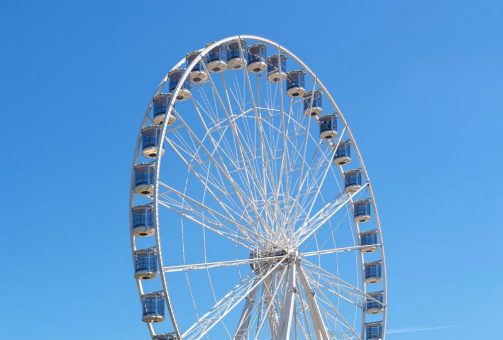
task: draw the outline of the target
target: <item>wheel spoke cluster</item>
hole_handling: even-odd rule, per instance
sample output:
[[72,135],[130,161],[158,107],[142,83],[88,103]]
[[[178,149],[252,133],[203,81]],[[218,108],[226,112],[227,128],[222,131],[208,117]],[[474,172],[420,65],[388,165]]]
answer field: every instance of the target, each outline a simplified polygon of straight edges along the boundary
[[371,185],[364,164],[349,127],[333,99],[321,82],[300,59],[277,43],[256,36],[234,36],[208,45],[203,49],[189,53],[163,79],[145,113],[135,153],[131,183],[131,240],[136,279],[145,321],[153,339],[198,339],[205,338],[258,339],[383,339],[386,319],[386,290],[384,252],[379,220]]

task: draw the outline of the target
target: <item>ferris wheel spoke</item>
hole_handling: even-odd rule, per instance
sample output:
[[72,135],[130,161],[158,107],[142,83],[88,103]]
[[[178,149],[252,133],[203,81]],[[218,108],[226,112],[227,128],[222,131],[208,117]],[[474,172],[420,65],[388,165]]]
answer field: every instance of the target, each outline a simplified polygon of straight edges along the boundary
[[265,225],[265,221],[263,220],[256,207],[252,199],[245,194],[240,186],[238,186],[234,179],[229,175],[229,171],[224,163],[222,164],[216,160],[211,153],[202,142],[198,139],[196,135],[188,125],[183,119],[184,118],[179,117],[179,121],[184,125],[186,130],[198,145],[205,153],[210,160],[223,176],[227,179],[234,190],[240,201],[243,206],[250,206],[254,212],[256,217],[259,221]]
[[[307,156],[308,142],[310,139],[310,127],[312,119],[308,119],[306,128],[304,126],[304,133],[305,131],[304,137],[302,140],[303,142],[298,151],[299,157],[300,155],[301,164],[307,164],[306,160]],[[305,170],[305,166],[301,166],[300,172],[298,178],[303,179],[303,175],[307,177],[310,171],[311,166]],[[299,184],[297,192],[297,196],[294,198],[293,202],[298,202],[301,191],[305,180],[302,180]],[[290,120],[293,113],[290,109],[288,116]],[[291,119],[295,122],[298,121],[294,118]],[[292,99],[289,104],[292,105]],[[316,83],[315,80],[313,87]],[[304,170],[306,172],[304,175]]]
[[[263,204],[263,208],[262,210],[267,220],[269,225],[273,226],[278,225],[278,220],[279,212],[276,208],[276,214],[272,213],[270,207],[270,197],[264,200],[260,200]],[[270,172],[270,173],[266,175],[262,174],[263,179],[261,180],[262,186],[262,191],[267,193],[269,190],[267,190],[267,186],[272,188],[276,185],[273,182],[274,176],[269,175],[274,172]],[[265,144],[270,144],[267,140]],[[272,194],[275,190],[270,190]],[[256,120],[256,116],[252,118]],[[271,171],[273,170],[268,170]],[[277,206],[277,201],[276,204]]]
[[[219,169],[216,174],[212,174],[210,170],[210,164],[212,164],[211,160],[204,160],[202,156],[199,153],[202,147],[193,146],[192,151],[178,131],[173,134],[181,143],[184,143],[183,147],[178,144],[172,138],[166,137],[166,139],[170,145],[188,165],[190,169],[196,171],[197,167],[204,171],[202,172],[211,179],[211,183],[218,187],[222,191],[226,194],[229,195],[228,187],[224,184],[224,178],[226,182],[228,179],[224,177]],[[219,161],[223,164],[227,163],[222,155],[223,153],[226,157],[236,169],[239,169],[239,164],[236,164],[231,156],[226,153],[219,147],[225,134],[227,127],[225,127],[218,141],[215,141],[212,135],[207,132],[202,141],[203,143],[207,136],[212,142],[212,146],[211,157],[217,157]],[[234,171],[228,171],[230,175]],[[186,157],[182,157],[182,151],[185,156]],[[244,180],[243,183],[247,184]]]
[[[334,327],[341,335],[341,336],[336,336],[336,338],[342,338],[342,336],[347,339],[362,339],[356,330],[349,322],[339,310],[339,308],[335,305],[327,298],[319,297],[319,300],[323,307],[321,308],[324,319],[328,321],[329,319],[333,320]],[[317,294],[322,295],[322,290],[315,289]]]
[[[238,83],[236,78],[234,84],[234,89],[231,87],[227,87],[227,82],[224,78],[224,83],[226,95],[227,100],[231,109],[232,107],[231,103],[231,98],[233,98],[237,106],[237,109],[243,112],[253,112],[253,107],[247,108],[247,104],[244,97],[244,92],[242,95]],[[244,132],[242,135],[243,139],[243,143],[246,147],[251,152],[254,157],[256,157],[255,150],[250,146],[254,145],[252,138],[254,136],[248,123],[248,119],[244,119],[242,122]],[[236,115],[236,119],[240,114]]]
[[[188,171],[192,173],[195,177],[202,178],[207,177],[207,181],[214,187],[224,195],[229,197],[230,193],[229,189],[223,182],[221,176],[216,177],[215,175],[211,173],[209,162],[202,160],[197,153],[198,151],[189,152],[188,150],[180,146],[174,139],[167,137],[165,139],[167,143],[179,158],[187,167]],[[217,175],[220,175],[218,172]]]
[[[225,105],[221,95],[217,88],[210,73],[209,78],[212,90],[216,97],[225,115],[229,121],[229,125],[233,133],[234,139],[236,142],[243,160],[248,166],[251,176],[257,185],[258,192],[261,196],[263,201],[267,203],[267,196],[260,184],[261,183],[258,177],[255,167],[249,157],[244,147],[238,130],[235,122],[231,117],[231,113],[229,113],[229,109]],[[253,209],[257,218],[262,222],[261,226],[268,232],[268,223],[266,223],[261,214],[260,215],[256,206],[252,206]],[[268,215],[269,217],[270,212],[266,209],[266,219]],[[243,167],[246,171],[247,167]],[[254,200],[251,200],[252,205]]]
[[[318,170],[326,162],[330,165],[330,157],[324,156],[320,146],[323,142],[314,141],[316,148],[315,152],[311,157],[309,163],[302,151],[293,146],[292,148],[298,157],[300,164],[300,172],[294,187],[297,186],[297,192],[293,199],[293,203],[289,209],[289,216],[291,216],[291,221],[300,221],[300,215],[305,206],[305,202],[307,198],[312,193],[319,187],[319,184],[317,176]],[[309,185],[304,189],[305,182],[309,182]]]
[[[195,199],[181,192],[162,182],[159,182],[160,186],[164,188],[165,192],[159,195],[159,202],[165,207],[178,214],[188,218],[193,221],[204,226],[213,231],[234,241],[244,246],[249,249],[252,249],[257,240],[267,241],[262,235],[257,233],[250,228],[248,228],[236,222],[234,219],[227,217]],[[232,225],[237,229],[231,229],[226,225]],[[244,235],[238,237],[238,231]],[[171,194],[176,196],[167,196]],[[249,244],[242,244],[246,242]]]
[[[240,114],[236,115],[232,114],[221,119],[211,128],[206,124],[206,120],[202,113],[206,113],[206,117],[211,115],[207,112],[211,112],[210,108],[206,108],[199,102],[194,98],[192,99],[195,111],[197,112],[201,122],[206,131],[206,135],[210,137],[217,152],[221,151],[226,157],[229,161],[231,161],[236,168],[239,168],[239,164],[243,161],[238,160],[238,156],[239,152],[236,147],[232,151],[232,148],[226,138],[223,138],[230,127],[230,120],[236,120],[241,117],[245,117],[252,109],[244,110]],[[222,146],[226,148],[226,152],[223,152],[223,150],[218,150],[221,148],[216,148],[217,144],[213,141],[217,140],[212,135],[220,135],[216,137],[218,137],[219,141],[222,140]],[[251,151],[248,145],[245,144],[248,151]]]
[[[270,189],[271,192],[276,192],[276,188],[278,185],[275,181],[274,176],[268,176],[268,174],[273,174],[269,158],[270,143],[266,143],[266,138],[262,122],[263,122],[260,111],[257,106],[257,100],[260,100],[260,89],[258,87],[255,95],[253,89],[248,68],[245,67],[244,70],[247,86],[251,102],[254,109],[259,135],[261,156],[263,192],[265,197],[267,197],[267,179],[269,179],[271,188]],[[272,225],[276,225],[276,219],[280,216],[275,216],[272,209],[269,205],[269,200],[266,200],[266,208],[268,211]],[[257,87],[260,86],[260,81],[257,81]],[[242,48],[240,54],[244,55]]]
[[[225,232],[218,228],[222,225],[213,226],[198,219],[189,214],[182,213],[178,210],[173,210],[173,211],[190,220],[200,225],[207,230],[211,231],[217,235],[221,236],[236,244],[238,244],[245,248],[251,250],[255,248],[240,237],[236,237],[236,232],[231,233]],[[168,209],[172,209],[169,205],[159,200],[159,204],[168,208]]]
[[[289,130],[288,128],[290,120],[290,115],[288,115],[288,121],[285,121],[285,114],[281,114],[281,135],[283,136],[282,141],[282,149],[281,160],[278,178],[279,178],[277,187],[276,188],[276,197],[280,197],[280,193],[285,199],[285,210],[287,210],[290,203],[290,179],[289,168],[288,163],[290,158],[288,149],[289,141]],[[281,94],[280,103],[282,112],[284,112],[284,100],[283,95],[281,90]],[[283,214],[279,213],[283,216],[282,223],[286,225],[286,221],[287,217],[283,212]],[[293,108],[292,101],[291,99],[289,102],[289,107],[288,111],[291,112]],[[280,86],[282,89],[282,82],[280,82]],[[284,178],[284,184],[282,178]]]
[[253,271],[246,277],[219,301],[204,315],[186,331],[183,333],[182,337],[188,339],[201,339],[240,303],[257,287],[263,283],[265,279],[271,275],[287,258],[286,254],[272,267],[264,273],[257,277]]
[[[241,206],[231,199],[232,195],[222,184],[217,184],[218,180],[213,176],[210,176],[210,170],[208,169],[205,174],[199,172],[190,166],[190,161],[181,154],[177,148],[173,147],[173,149],[182,161],[188,168],[188,171],[193,174],[198,181],[213,198],[216,203],[220,206],[227,216],[229,218],[237,221],[241,220],[248,225],[253,225],[251,217],[247,213],[246,209],[243,210]],[[172,145],[170,140],[167,139],[168,144]],[[215,192],[210,188],[214,188],[217,192]],[[239,214],[236,210],[242,211]],[[227,205],[224,201],[228,203]]]
[[[303,140],[304,142],[302,146],[302,153],[301,159],[303,164],[306,164],[308,142],[309,140],[310,133],[309,128],[310,130],[311,119],[308,119],[308,124],[306,128],[305,129],[305,135]],[[299,196],[302,189],[302,186],[304,182],[304,181],[305,180],[301,181],[298,189],[298,193],[296,199],[297,201],[299,198]],[[303,178],[304,172],[304,167],[301,167],[299,178]],[[309,172],[307,170],[305,176],[307,176]],[[316,80],[313,85],[314,87],[316,83]],[[312,168],[307,168],[310,169]]]
[[[285,172],[285,180],[289,179],[288,180],[288,187],[285,182],[285,188],[283,188],[283,195],[287,195],[288,199],[285,209],[285,211],[291,210],[295,197],[294,198],[291,192],[291,188],[292,183],[289,182],[290,176],[290,169],[291,167],[289,163],[290,162],[298,158],[291,155],[289,151],[294,151],[301,160],[302,158],[302,152],[298,150],[294,143],[292,142],[291,135],[289,128],[290,124],[294,125],[297,124],[302,127],[300,129],[304,128],[307,134],[309,129],[298,123],[296,119],[292,117],[293,107],[293,99],[289,99],[289,107],[287,111],[284,111],[285,113],[281,118],[283,141],[283,150],[281,164],[281,168],[280,172],[283,171]],[[285,218],[287,218],[291,214],[286,214]],[[295,125],[292,131],[296,131]],[[292,150],[288,146],[292,146]],[[281,105],[284,105],[283,100]],[[288,222],[285,224],[289,224]]]
[[[276,226],[282,225],[286,225],[287,216],[286,212],[288,209],[290,199],[289,190],[289,183],[285,182],[285,185],[280,181],[277,188],[275,192],[273,192],[275,204],[274,204],[277,217],[275,217],[274,221]],[[287,155],[290,153],[287,148],[283,147],[280,158],[282,163],[281,168],[282,167],[289,171],[290,166],[286,166],[284,163],[289,161]],[[279,128],[266,120],[263,120],[263,122],[269,131],[273,132],[278,135],[282,135],[284,132]],[[287,142],[296,153],[300,154],[294,143],[291,140],[298,136],[294,135],[291,135],[287,132],[290,138],[287,139]],[[281,172],[286,170],[280,168],[280,177],[292,177],[288,174],[282,175]],[[273,154],[270,156],[274,159],[276,154],[279,152],[273,150]],[[269,170],[276,174],[276,171]],[[274,143],[268,142],[269,145]],[[272,150],[275,148],[271,147],[270,149]],[[277,144],[279,141],[279,137],[278,139]]]
[[[349,247],[344,247],[328,249],[324,249],[313,251],[301,253],[299,254],[304,257],[318,256],[330,254],[340,253],[345,252],[360,251],[363,249],[368,248],[368,246],[351,246]],[[375,244],[377,246],[381,244]]]
[[[221,148],[217,147],[220,145],[224,146],[227,150],[226,157],[233,165],[235,170],[230,171],[230,173],[236,173],[240,180],[243,186],[248,189],[249,197],[252,197],[252,201],[256,201],[254,191],[255,183],[250,183],[250,176],[245,165],[239,160],[237,156],[233,157],[229,156],[235,154],[239,154],[239,151],[237,149],[233,152],[229,142],[224,136],[225,132],[229,129],[229,125],[227,125],[222,129],[217,130],[221,130],[219,138],[217,143],[213,142],[215,151]],[[201,120],[204,126],[204,119],[199,111],[196,106],[196,110],[200,116]],[[212,138],[211,133],[207,128],[207,134]],[[219,157],[222,162],[225,162],[223,158]],[[225,120],[228,121],[227,117]]]
[[190,163],[192,167],[205,164],[207,160],[202,159],[197,150],[196,147],[189,145],[185,138],[180,134],[182,133],[181,128],[173,131],[170,135],[165,137],[165,139],[173,149],[177,150],[181,154],[183,154],[186,158],[190,159]]
[[[332,167],[332,161],[335,155],[337,148],[338,147],[340,143],[345,130],[344,129],[338,140],[336,145],[332,148],[332,152],[329,155],[328,159],[326,160],[326,164],[324,168],[321,166],[317,169],[322,170],[323,170],[322,176],[319,180],[316,175],[315,173],[315,181],[311,182],[317,182],[318,186],[317,190],[312,199],[310,203],[305,202],[309,207],[308,211],[306,216],[309,217],[311,213],[315,203],[316,203],[318,195],[319,195],[325,181],[327,175]],[[302,229],[303,227],[299,228]]]
[[[303,229],[308,219],[320,193],[326,178],[326,177],[331,169],[333,172],[332,162],[333,158],[346,130],[344,128],[340,135],[336,144],[331,147],[329,154],[324,156],[322,161],[317,162],[318,166],[313,169],[315,170],[306,173],[299,186],[299,192],[295,201],[300,204],[297,205],[297,209],[308,206],[307,212],[305,214],[306,219],[299,229]],[[310,182],[307,188],[306,193],[301,202],[300,196],[301,190],[308,177],[312,177]],[[316,190],[311,200],[308,199],[310,192],[314,191],[315,188]],[[320,152],[320,156],[325,155],[320,149],[320,145],[318,143],[318,149]],[[299,209],[295,215],[297,221],[299,218]],[[319,171],[323,171],[320,176]],[[312,159],[316,159],[313,155]]]
[[[324,284],[328,287],[328,291],[348,302],[355,305],[360,308],[363,308],[363,303],[369,296],[365,292],[335,275],[329,272],[304,258],[303,262],[305,266],[304,268],[306,272],[311,274],[311,276],[316,276],[319,280],[323,280]],[[319,282],[313,279],[308,275],[309,282],[321,289],[324,286]]]
[[246,259],[241,259],[225,261],[209,262],[193,264],[188,264],[171,266],[163,267],[163,271],[166,273],[179,272],[186,271],[201,270],[226,267],[247,265],[258,264],[262,262],[266,262],[272,260],[277,260],[278,257],[273,256],[271,257],[252,258]]
[[[233,133],[233,142],[238,149],[236,153],[240,155],[242,159],[240,162],[244,165],[250,166],[249,172],[246,166],[242,168],[246,171],[248,182],[252,174],[253,169],[254,171],[253,163],[247,155],[250,154],[254,155],[255,151],[246,140],[241,137],[244,135],[239,133],[236,122],[238,118],[252,111],[252,108],[246,110],[245,106],[241,106],[241,113],[237,114],[234,114],[232,106],[230,102],[229,92],[227,86],[224,76],[222,80],[224,88],[225,97],[228,103],[228,108],[224,103],[222,96],[216,86],[211,75],[209,76],[211,88],[216,101],[218,102],[225,115],[223,119],[227,122]],[[249,192],[253,194],[254,190]],[[260,189],[257,184],[257,189]]]
[[[281,114],[280,120],[281,124],[282,134],[282,144],[283,152],[281,156],[280,174],[283,168],[288,169],[289,167],[287,166],[289,159],[287,150],[288,142],[288,127],[285,121],[285,115]],[[280,111],[281,113],[285,112],[284,107],[284,100],[283,81],[280,81],[278,86],[276,88],[280,96],[279,101]],[[276,195],[278,198],[280,194],[281,180],[282,177],[279,177]],[[285,207],[285,211],[287,210],[290,203],[290,195],[286,195]],[[290,193],[290,182],[288,182],[288,186],[284,189],[283,190],[283,197],[285,197],[285,191]],[[277,49],[277,55],[279,61],[281,57],[281,49],[279,45]],[[286,224],[287,216],[284,216],[283,220],[283,224]],[[282,66],[280,62],[279,67],[279,72],[283,71],[281,68]],[[285,179],[289,180],[288,174]],[[290,111],[292,102],[290,100]],[[278,138],[278,142],[281,140]]]
[[[348,330],[347,326],[342,323],[338,318],[337,314],[331,311],[331,307],[327,307],[327,303],[322,299],[320,299],[320,311],[327,325],[328,325],[327,330],[330,335],[330,339],[349,339],[354,340],[355,337],[352,331]],[[351,328],[356,332],[353,327]]]
[[[256,162],[250,167],[253,178],[259,185],[260,191],[264,204],[264,211],[266,218],[269,222],[268,224],[263,226],[268,233],[272,232],[268,229],[268,225],[274,225],[277,216],[274,215],[269,205],[269,199],[266,198],[268,193],[268,188],[267,183],[272,188],[271,191],[274,191],[275,184],[274,181],[274,176],[270,176],[272,170],[268,154],[270,149],[270,144],[267,142],[262,124],[263,119],[260,113],[263,109],[260,104],[260,82],[257,77],[257,100],[256,98],[251,83],[248,69],[245,66],[244,70],[243,83],[243,87],[247,87],[252,108],[255,113],[255,120],[256,122],[254,132],[256,132],[252,134],[246,120],[244,120],[244,127],[247,133],[244,136],[249,136],[253,135],[256,139],[257,135],[256,131],[259,130],[260,150],[261,157],[257,157],[260,161],[260,168]],[[227,84],[224,79],[224,86],[226,97],[230,103],[229,92],[227,88]],[[242,58],[245,56],[239,41],[238,42],[240,49],[240,54]],[[240,105],[242,111],[245,106],[243,92],[243,99]],[[256,141],[251,141],[247,144],[256,145]],[[239,143],[240,139],[235,138]],[[264,110],[268,110],[267,106]],[[257,153],[254,148],[254,153]],[[238,104],[241,102],[237,100]]]
[[319,229],[322,225],[331,218],[350,201],[352,196],[344,192],[343,192],[333,200],[324,205],[317,213],[310,218],[305,220],[303,226],[296,231],[296,236],[299,241],[299,246],[307,239]]
[[183,333],[182,338],[187,339],[200,339],[206,335],[229,311],[229,310],[235,306],[235,302],[248,295],[254,288],[255,277],[253,272],[251,273],[243,279],[228,293],[220,300],[205,314],[200,318],[189,328]]
[[312,217],[305,221],[303,226],[296,233],[299,240],[300,240],[298,244],[299,246],[303,243],[329,220],[343,207],[348,203],[357,195],[363,190],[365,189],[367,185],[364,185],[352,194],[348,194],[344,192],[339,195],[336,199],[328,203],[324,206],[315,214]]
[[[213,148],[212,154],[214,153],[218,153],[218,157],[221,162],[225,164],[225,159],[220,153],[220,152],[229,160],[236,170],[234,171],[230,171],[230,173],[236,173],[244,187],[247,187],[251,198],[253,198],[253,191],[252,186],[249,180],[249,177],[246,171],[246,167],[240,166],[239,161],[236,157],[230,156],[237,152],[233,152],[226,138],[224,138],[226,133],[229,128],[228,125],[217,130],[221,130],[220,135],[215,139],[210,131],[207,126],[201,112],[195,99],[193,99],[194,107],[199,117],[202,124],[206,130],[206,134],[212,142]],[[227,151],[224,151],[224,146]],[[209,177],[209,171],[207,171],[208,175]],[[243,170],[245,171],[243,176]]]

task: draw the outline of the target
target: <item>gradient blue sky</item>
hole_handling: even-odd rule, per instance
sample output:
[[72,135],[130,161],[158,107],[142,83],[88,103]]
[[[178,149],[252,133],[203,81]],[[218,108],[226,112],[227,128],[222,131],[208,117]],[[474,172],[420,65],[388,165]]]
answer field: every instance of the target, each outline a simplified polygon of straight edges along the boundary
[[501,336],[500,318],[503,272],[501,242],[502,181],[503,117],[503,3],[499,1],[246,1],[186,2],[158,1],[0,1],[0,86],[1,140],[5,153],[1,158],[2,213],[0,255],[5,270],[0,276],[0,339],[147,339],[132,273],[129,239],[128,204],[130,165],[142,113],[154,89],[167,70],[187,52],[219,38],[240,33],[258,34],[280,42],[301,57],[321,78],[335,96],[357,139],[375,187],[387,249],[389,290],[389,339],[494,339]]

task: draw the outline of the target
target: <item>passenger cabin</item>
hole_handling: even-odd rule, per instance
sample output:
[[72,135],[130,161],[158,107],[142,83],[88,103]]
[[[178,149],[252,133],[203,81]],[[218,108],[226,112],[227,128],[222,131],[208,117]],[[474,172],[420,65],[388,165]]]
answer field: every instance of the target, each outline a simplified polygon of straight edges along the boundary
[[350,139],[345,141],[341,141],[338,146],[336,152],[334,156],[334,163],[335,163],[342,166],[343,165],[348,164],[351,160],[351,143]]
[[374,229],[373,230],[363,231],[365,232],[360,232],[360,246],[362,246],[361,251],[365,253],[371,253],[376,251],[378,242],[378,231]]
[[263,44],[254,44],[249,46],[248,50],[247,63],[249,72],[259,74],[267,69],[266,56],[266,46]]
[[378,261],[370,262],[365,264],[364,267],[365,282],[368,283],[376,283],[382,280],[382,261],[380,260]]
[[247,45],[246,41],[242,39],[238,39],[228,43],[228,59],[227,64],[229,69],[237,70],[242,68],[246,66],[247,62]]
[[383,323],[384,322],[380,321],[378,322],[374,322],[366,323],[365,326],[365,332],[366,340],[382,340],[383,338]]
[[135,265],[135,278],[141,280],[146,280],[154,278],[157,276],[158,269],[157,260],[157,252],[155,247],[152,248],[136,250],[134,253]]
[[206,57],[208,70],[213,73],[219,73],[227,69],[228,65],[229,52],[227,44],[220,44],[209,51]]
[[367,294],[368,296],[366,299],[365,309],[368,314],[375,314],[382,313],[384,310],[384,293],[383,291],[380,291],[376,292],[372,292]]
[[319,90],[313,90],[315,91],[310,91],[305,93],[304,96],[304,100],[303,104],[304,108],[304,113],[308,116],[316,116],[320,114],[323,110],[322,105],[322,92]]
[[287,73],[287,95],[292,98],[301,97],[305,94],[305,75],[304,71],[300,70],[295,70]]
[[[177,68],[172,70],[168,73],[169,81],[169,91],[172,96],[174,95],[174,92],[184,74],[185,70],[184,68]],[[179,91],[176,96],[176,101],[182,101],[191,98],[190,86],[190,82],[186,79],[181,86]]]
[[334,113],[330,115],[325,115],[320,117],[319,120],[320,138],[325,139],[329,139],[333,138],[337,136],[337,117]]
[[[166,118],[167,113],[169,106],[170,95],[167,93],[161,93],[153,97],[153,119],[154,123],[158,125],[162,125]],[[172,112],[168,120],[167,124],[170,125],[174,124],[176,120]]]
[[345,172],[344,171],[344,175],[345,191],[349,194],[351,194],[357,192],[362,186],[362,171],[359,169],[352,169],[354,170],[349,170]]
[[366,200],[361,200],[354,202],[354,221],[358,223],[368,222],[371,218],[371,203],[370,199],[364,199]]
[[[142,138],[142,152],[143,156],[149,158],[153,158],[157,157],[160,141],[162,131],[159,126],[155,125],[151,126],[147,126],[141,130]],[[164,150],[162,150],[160,155],[164,155]]]
[[154,222],[154,208],[152,203],[145,205],[136,206],[132,208],[132,234],[135,236],[139,236],[144,237],[153,235],[155,233]]
[[279,54],[274,54],[267,58],[267,64],[268,80],[274,83],[278,82],[287,78],[286,56],[282,54],[278,55]]
[[[202,60],[199,60],[193,67],[190,71],[189,76],[190,82],[191,82],[197,85],[204,83],[208,78],[208,74],[205,69]],[[188,68],[193,61],[200,55],[200,51],[194,51],[187,54],[185,60],[186,58],[186,67]]]
[[150,195],[154,192],[155,176],[155,163],[142,163],[134,166],[134,189],[135,193],[145,195]]
[[144,322],[151,323],[160,322],[164,320],[165,316],[165,300],[163,292],[153,292],[155,293],[150,293],[142,295],[142,302],[143,316],[142,318]]

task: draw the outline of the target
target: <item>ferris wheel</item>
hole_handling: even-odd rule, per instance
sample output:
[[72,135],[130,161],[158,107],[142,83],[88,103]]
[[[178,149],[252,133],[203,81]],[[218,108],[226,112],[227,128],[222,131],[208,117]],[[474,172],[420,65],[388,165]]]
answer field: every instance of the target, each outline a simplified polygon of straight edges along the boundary
[[130,203],[131,239],[135,277],[142,306],[142,319],[147,325],[152,339],[359,339],[376,340],[385,338],[386,312],[386,283],[384,250],[378,213],[369,177],[351,130],[334,100],[319,78],[294,54],[276,42],[256,36],[240,35],[207,44],[205,48],[189,53],[172,68],[162,80],[146,110],[136,145],[132,170]]

